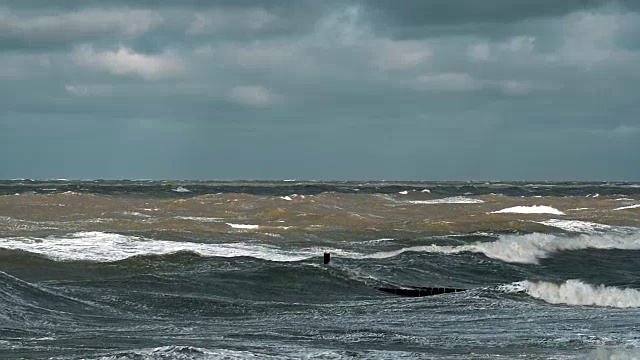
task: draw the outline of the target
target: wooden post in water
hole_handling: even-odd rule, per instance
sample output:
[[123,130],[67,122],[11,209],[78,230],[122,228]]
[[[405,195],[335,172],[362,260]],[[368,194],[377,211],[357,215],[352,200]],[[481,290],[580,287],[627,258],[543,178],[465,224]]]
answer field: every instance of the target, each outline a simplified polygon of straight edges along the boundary
[[325,265],[330,263],[330,254],[329,252],[325,252],[324,255],[324,263]]

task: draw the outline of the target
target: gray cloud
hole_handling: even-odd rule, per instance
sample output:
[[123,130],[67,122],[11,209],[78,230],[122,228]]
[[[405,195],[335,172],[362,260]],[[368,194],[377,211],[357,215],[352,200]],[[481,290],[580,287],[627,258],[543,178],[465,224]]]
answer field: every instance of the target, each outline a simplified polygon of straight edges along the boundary
[[132,38],[145,32],[162,22],[162,17],[148,10],[114,9],[103,9],[97,8],[77,10],[71,12],[52,14],[37,12],[17,12],[11,9],[0,7],[0,49],[10,50],[33,49],[43,48],[48,49],[79,42],[96,40],[107,38],[112,40]]
[[628,164],[637,162],[640,147],[637,93],[640,88],[640,16],[636,2],[570,1],[509,1],[396,2],[226,1],[145,2],[97,1],[42,1],[0,2],[0,152],[14,155],[0,166],[0,177],[101,177],[238,178],[520,179],[637,179],[640,173]]
[[274,2],[252,1],[156,1],[152,2],[106,1],[70,1],[53,2],[43,1],[0,2],[0,51],[49,50],[69,47],[79,43],[94,42],[107,45],[111,42],[143,40],[136,44],[143,48],[173,40],[176,44],[187,35],[191,37],[215,37],[228,40],[237,39],[249,40],[312,31],[315,22],[330,10],[316,2],[306,1],[280,1]]

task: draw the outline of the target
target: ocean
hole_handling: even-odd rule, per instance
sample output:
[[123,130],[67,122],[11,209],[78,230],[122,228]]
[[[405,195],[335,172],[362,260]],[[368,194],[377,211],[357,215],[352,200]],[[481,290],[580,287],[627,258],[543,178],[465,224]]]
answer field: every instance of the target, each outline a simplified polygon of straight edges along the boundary
[[[640,359],[640,184],[603,182],[412,182],[234,181],[84,181],[19,179],[0,181],[0,359],[527,359]],[[458,288],[466,291],[419,297],[406,297],[380,291],[380,287],[398,289],[421,287]],[[323,253],[331,253],[331,263],[323,264]]]

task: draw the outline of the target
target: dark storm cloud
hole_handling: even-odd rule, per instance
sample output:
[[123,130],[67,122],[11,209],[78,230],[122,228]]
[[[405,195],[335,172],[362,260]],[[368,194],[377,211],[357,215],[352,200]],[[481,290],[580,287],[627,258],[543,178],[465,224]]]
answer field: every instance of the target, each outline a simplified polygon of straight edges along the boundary
[[[564,16],[574,12],[589,11],[606,6],[618,7],[630,11],[640,11],[640,2],[633,0],[540,0],[536,1],[526,0],[440,0],[432,1],[410,0],[400,2],[391,0],[369,0],[361,2],[378,31],[397,37],[416,38],[438,36],[449,34],[484,35],[504,35],[504,27],[515,23]],[[519,29],[509,29],[513,32]]]
[[401,3],[391,0],[369,0],[361,3],[367,8],[397,25],[417,26],[428,25],[461,25],[469,23],[510,23],[543,17],[556,17],[579,11],[592,10],[606,5],[611,6],[617,6],[634,11],[640,11],[640,3],[634,0],[539,0],[535,1],[523,0],[486,0],[482,1],[470,0],[438,0],[434,1],[406,0]]

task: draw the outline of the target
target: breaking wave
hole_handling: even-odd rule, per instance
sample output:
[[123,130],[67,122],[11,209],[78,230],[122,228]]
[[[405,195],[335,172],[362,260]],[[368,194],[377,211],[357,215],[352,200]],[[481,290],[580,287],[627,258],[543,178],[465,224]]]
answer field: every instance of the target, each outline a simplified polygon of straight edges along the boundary
[[20,250],[43,255],[51,259],[61,261],[85,261],[108,262],[122,260],[133,256],[150,255],[160,255],[181,252],[191,252],[204,256],[229,257],[252,257],[265,260],[281,262],[300,261],[316,256],[318,252],[308,251],[286,251],[268,245],[240,243],[228,243],[212,244],[189,242],[165,241],[126,235],[98,232],[80,232],[61,237],[33,238],[24,237],[10,238],[4,238],[0,243],[0,248],[12,250]]
[[476,253],[481,253],[488,257],[506,262],[536,264],[541,259],[545,258],[558,251],[590,249],[607,249],[640,250],[640,234],[618,235],[604,234],[600,235],[590,234],[584,234],[572,237],[563,235],[535,233],[522,235],[502,235],[494,242],[478,242],[466,245],[452,246],[431,245],[410,247],[392,251],[380,252],[364,256],[370,258],[390,258],[405,252],[424,252],[454,254],[467,252]]
[[640,291],[635,289],[612,287],[601,285],[596,286],[582,282],[581,280],[571,279],[559,284],[543,281],[536,282],[527,280],[512,284],[512,292],[523,291],[535,298],[554,304],[561,304],[587,306],[596,306],[622,308],[631,308],[640,307]]
[[395,257],[406,252],[421,252],[446,254],[475,253],[482,254],[490,258],[512,263],[536,264],[541,259],[546,258],[559,251],[593,249],[640,250],[640,235],[636,228],[634,233],[614,234],[583,234],[577,235],[536,233],[521,235],[501,235],[494,241],[482,241],[461,245],[428,245],[405,247],[393,251],[359,252],[336,248],[319,248],[315,247],[292,249],[283,249],[274,245],[242,242],[226,243],[203,243],[159,240],[111,233],[95,232],[79,232],[60,237],[52,236],[44,238],[26,237],[2,238],[0,244],[0,248],[11,250],[20,250],[42,255],[54,260],[63,261],[85,261],[110,262],[125,259],[133,256],[160,255],[182,252],[192,252],[201,256],[214,257],[248,257],[277,262],[289,262],[306,260],[320,256],[325,252],[330,252],[339,257],[354,259],[382,259]]

